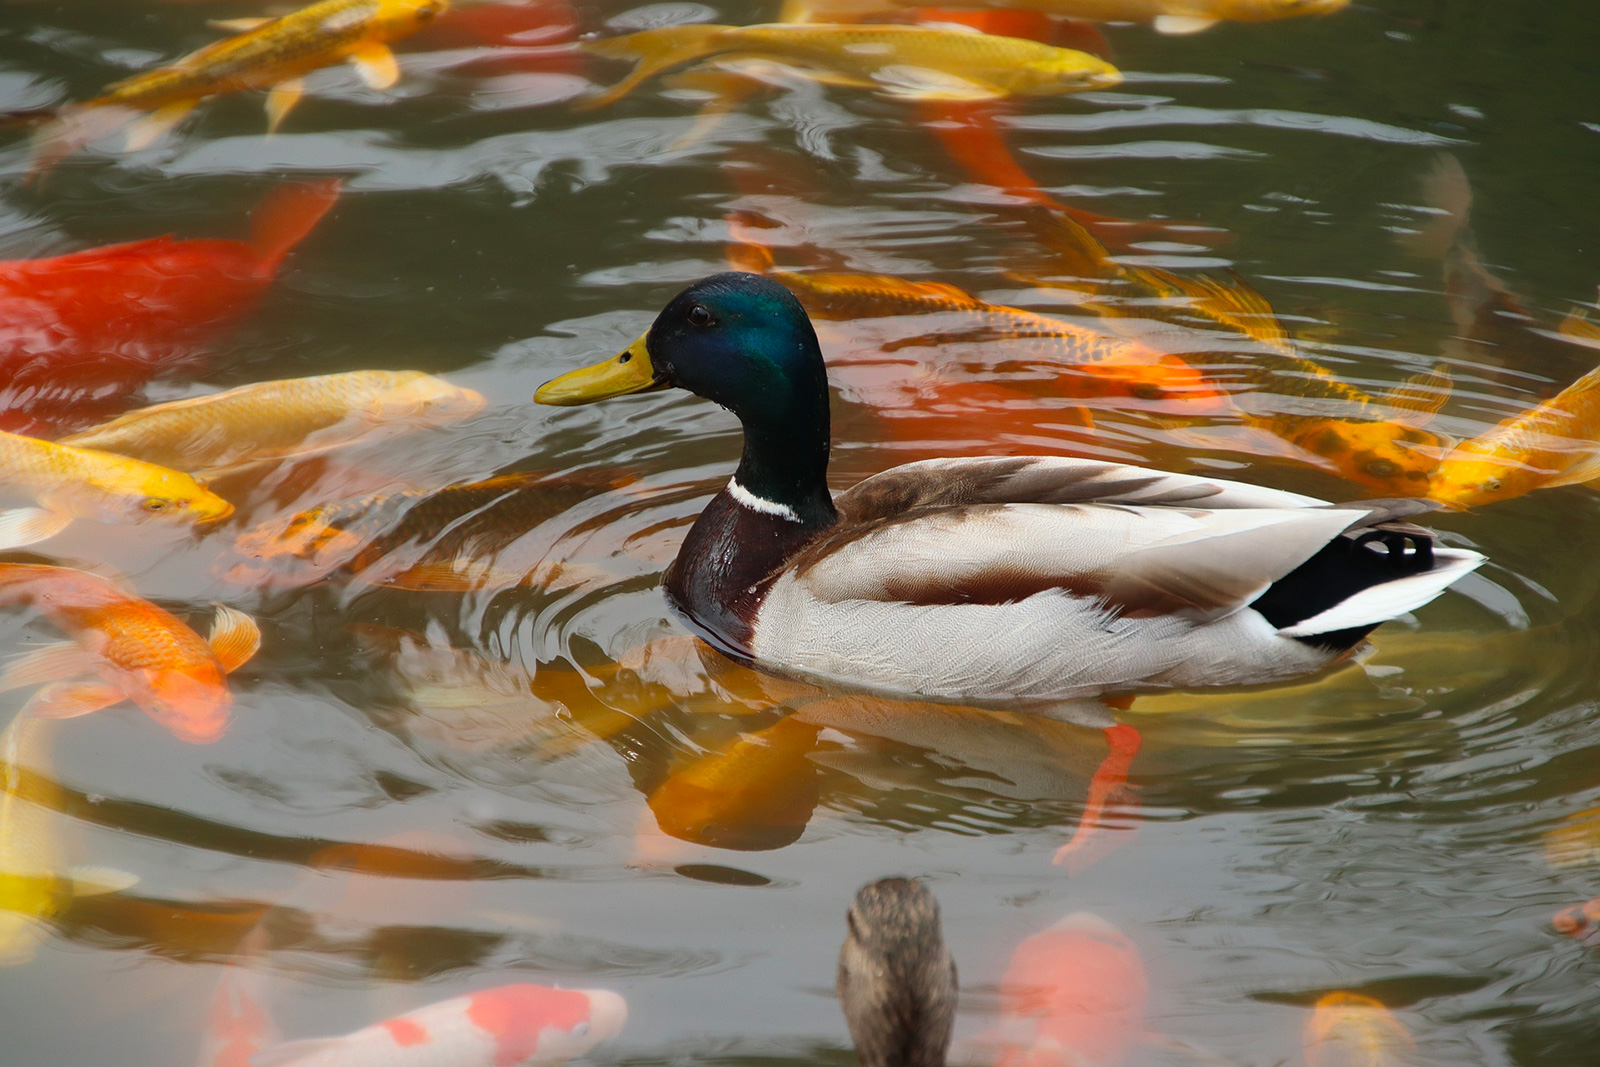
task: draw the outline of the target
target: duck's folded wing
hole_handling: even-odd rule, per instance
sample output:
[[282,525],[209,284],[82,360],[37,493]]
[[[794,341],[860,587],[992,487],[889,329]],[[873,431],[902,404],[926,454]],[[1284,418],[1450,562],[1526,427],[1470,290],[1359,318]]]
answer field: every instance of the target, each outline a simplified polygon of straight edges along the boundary
[[1208,510],[1324,507],[1326,502],[1298,494],[1219,479],[1170,473],[1121,464],[1076,458],[1036,457],[938,458],[902,465],[865,479],[836,498],[835,504],[846,519],[855,522],[883,520],[927,508],[1014,503],[1075,504],[1092,502],[1173,507],[1196,507]]
[[1290,507],[1208,510],[1117,504],[1023,504],[923,507],[887,521],[844,522],[835,534],[797,558],[791,578],[810,598],[829,603],[857,600],[902,603],[921,606],[1014,603],[1043,592],[1064,592],[1101,603],[1110,614],[1137,618],[1176,614],[1197,622],[1223,617],[1243,607],[1369,513],[1360,509]]

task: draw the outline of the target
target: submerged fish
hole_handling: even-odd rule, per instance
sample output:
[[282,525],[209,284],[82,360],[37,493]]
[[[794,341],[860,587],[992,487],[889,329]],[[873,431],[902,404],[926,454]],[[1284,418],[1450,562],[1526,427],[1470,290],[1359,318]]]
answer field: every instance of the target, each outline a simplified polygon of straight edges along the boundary
[[99,97],[65,108],[40,132],[33,170],[44,170],[79,147],[127,123],[130,114],[145,113],[128,131],[127,146],[130,151],[146,147],[184,119],[200,102],[215,95],[251,89],[271,89],[266,104],[270,130],[275,130],[305,92],[302,75],[348,59],[372,88],[388,88],[398,80],[398,65],[387,44],[415,33],[449,8],[448,0],[324,0],[280,17],[227,20],[217,25],[239,33],[198,50],[166,66],[113,83]]
[[1304,1050],[1306,1067],[1399,1067],[1398,1050],[1411,1047],[1413,1043],[1408,1033],[1382,1003],[1368,996],[1337,990],[1319,999],[1305,1029]]
[[508,547],[526,537],[547,519],[586,498],[619,484],[616,475],[559,477],[536,472],[520,472],[428,490],[408,490],[375,494],[358,500],[317,507],[259,525],[236,539],[236,552],[248,560],[235,568],[234,577],[296,584],[322,579],[337,571],[362,582],[415,591],[459,592],[531,582],[543,557],[542,549],[531,558],[504,558]]
[[1184,414],[1197,417],[1232,412],[1227,394],[1182,360],[1131,341],[1043,315],[980,300],[954,286],[869,274],[797,273],[769,270],[767,274],[793,291],[812,316],[826,320],[850,320],[885,316],[940,315],[949,325],[929,333],[897,339],[883,346],[886,352],[909,347],[940,347],[958,343],[992,343],[1003,346],[1006,362],[1049,373],[1059,395],[1076,398],[1117,397],[1153,402],[1172,402]]
[[[1108,22],[1149,22],[1156,31],[1167,34],[1188,34],[1202,31],[1222,21],[1259,22],[1332,13],[1346,7],[1350,0],[962,0],[946,6],[978,8],[1019,8],[1059,17]],[[782,16],[784,22],[828,21],[834,18],[866,16],[925,6],[921,0],[787,0]]]
[[341,1037],[296,1041],[272,1047],[249,1060],[253,1067],[460,1067],[516,1067],[520,1065],[562,1063],[619,1034],[628,1016],[626,1004],[620,995],[606,990],[564,990],[524,983],[496,987],[429,1005]]
[[130,412],[109,422],[62,439],[59,443],[109,452],[211,476],[239,465],[308,455],[346,445],[384,424],[437,425],[468,417],[486,406],[482,395],[418,371],[360,371],[247,385],[212,395],[164,403]]
[[1144,1036],[1148,983],[1141,957],[1131,941],[1105,920],[1080,911],[1024,940],[1015,950],[1000,986],[1000,1050],[995,1067],[1070,1067],[1093,1064],[1097,1067],[1120,1067]]
[[[1546,401],[1505,420],[1482,435],[1462,443],[1449,452],[1433,474],[1428,496],[1452,507],[1466,508],[1520,496],[1534,490],[1589,481],[1600,475],[1600,368],[1594,369]],[[1569,320],[1564,330],[1592,330],[1599,340],[1600,331],[1584,320]]]
[[0,564],[0,604],[30,603],[74,640],[48,644],[13,658],[0,677],[0,691],[48,682],[26,705],[31,714],[49,718],[75,718],[129,699],[182,741],[212,743],[226,731],[232,699],[224,678],[253,656],[259,647],[260,631],[248,615],[219,606],[209,638],[205,640],[173,614],[95,575],[69,568],[24,564]]
[[807,758],[816,748],[820,726],[787,716],[766,729],[737,735],[724,749],[698,755],[674,771],[648,795],[648,804],[661,831],[680,840],[734,850],[766,850],[784,847],[801,837],[820,798],[817,767]]
[[252,235],[248,241],[162,237],[89,249],[54,257],[0,261],[0,410],[17,409],[71,415],[85,395],[113,395],[130,391],[154,375],[195,358],[198,348],[234,326],[257,307],[288,252],[307,236],[339,198],[341,183],[332,180],[283,186],[267,196],[252,214]]
[[6,472],[5,484],[0,484],[0,502],[19,496],[31,498],[35,505],[0,510],[0,550],[28,545],[56,535],[78,517],[113,522],[134,522],[150,519],[194,523],[220,520],[233,512],[233,506],[204,487],[188,474],[123,456],[0,432],[0,469]]
[[82,867],[64,869],[52,816],[60,792],[50,776],[50,744],[53,725],[24,712],[14,717],[0,738],[0,967],[28,962],[47,931],[47,922],[63,910],[73,897],[111,893],[135,884],[137,877],[108,868]]
[[796,25],[774,24],[741,27],[709,24],[690,24],[655,28],[621,37],[585,42],[584,49],[602,56],[637,61],[636,69],[619,83],[588,101],[590,107],[615,101],[652,76],[668,68],[719,54],[736,69],[749,64],[781,64],[827,84],[873,89],[890,96],[915,100],[973,100],[1058,94],[1112,86],[1120,82],[1121,74],[1106,62],[1088,54],[1025,40],[951,29],[901,26]]

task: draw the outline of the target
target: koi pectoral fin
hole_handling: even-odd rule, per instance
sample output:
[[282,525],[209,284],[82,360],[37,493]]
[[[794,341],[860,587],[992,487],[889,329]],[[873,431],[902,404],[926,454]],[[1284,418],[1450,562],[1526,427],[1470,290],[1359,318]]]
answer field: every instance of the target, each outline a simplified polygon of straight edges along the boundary
[[256,17],[252,18],[215,19],[207,20],[207,25],[212,28],[231,33],[249,32],[273,20],[269,18]]
[[1202,32],[1216,25],[1218,20],[1195,16],[1169,15],[1158,15],[1152,22],[1152,27],[1156,32],[1167,35],[1187,35]]
[[125,149],[130,152],[136,152],[147,148],[178,125],[196,106],[196,101],[183,101],[161,107],[130,125],[125,136]]
[[225,673],[230,674],[254,656],[259,649],[261,637],[258,626],[250,616],[226,606],[219,606],[208,639],[208,645]]
[[131,887],[141,881],[137,875],[116,868],[86,865],[73,867],[66,872],[71,884],[71,890],[74,896],[96,896],[119,892]]
[[0,511],[0,550],[14,549],[46,540],[65,529],[72,522],[72,515],[42,508],[29,507]]
[[95,663],[95,658],[71,641],[51,643],[15,657],[0,675],[0,692],[41,684],[52,683],[79,676],[92,671]]
[[62,719],[79,717],[119,703],[125,699],[125,694],[110,685],[100,682],[58,683],[40,691],[25,706],[24,711],[41,718]]
[[399,80],[399,70],[397,62],[391,50],[384,45],[377,43],[371,43],[352,53],[349,60],[357,69],[365,83],[373,89],[386,89],[392,87]]
[[304,80],[296,78],[276,84],[270,91],[265,106],[268,118],[268,134],[275,133],[285,118],[301,99],[304,93]]

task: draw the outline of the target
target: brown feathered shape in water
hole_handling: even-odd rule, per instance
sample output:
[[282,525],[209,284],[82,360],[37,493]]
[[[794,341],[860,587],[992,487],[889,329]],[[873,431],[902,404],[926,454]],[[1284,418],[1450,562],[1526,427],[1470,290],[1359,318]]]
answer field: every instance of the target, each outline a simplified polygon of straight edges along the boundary
[[848,913],[849,932],[840,951],[836,990],[863,1067],[942,1067],[951,1038],[958,994],[955,963],[943,941],[937,901],[921,883],[894,876],[869,884],[859,891]]

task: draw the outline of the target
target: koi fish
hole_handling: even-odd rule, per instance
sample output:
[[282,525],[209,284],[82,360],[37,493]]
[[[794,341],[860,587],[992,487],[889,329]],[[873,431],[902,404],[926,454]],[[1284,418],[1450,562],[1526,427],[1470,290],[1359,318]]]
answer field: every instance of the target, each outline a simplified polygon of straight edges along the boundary
[[1024,40],[951,29],[904,26],[801,25],[772,24],[740,27],[709,24],[691,24],[655,28],[616,38],[585,42],[582,47],[597,55],[637,62],[635,70],[615,86],[591,98],[584,106],[595,107],[616,101],[653,75],[673,66],[723,54],[710,65],[739,69],[752,64],[782,64],[826,84],[873,89],[891,97],[912,100],[971,100],[1048,95],[1110,87],[1122,81],[1115,67],[1089,54]]
[[0,737],[0,967],[29,962],[48,929],[47,923],[76,897],[113,893],[137,883],[136,876],[108,868],[82,867],[63,870],[55,827],[49,813],[60,808],[59,789],[49,775],[49,756],[54,726],[24,712],[15,717]]
[[784,847],[801,837],[820,798],[817,767],[806,758],[816,749],[820,727],[788,716],[762,730],[737,735],[723,750],[699,755],[675,771],[650,793],[647,802],[661,831],[678,840],[736,850],[766,850]]
[[170,64],[111,84],[99,97],[63,108],[39,136],[32,172],[41,173],[78,148],[130,122],[130,114],[146,113],[127,129],[126,150],[136,151],[148,146],[183,120],[199,103],[215,95],[245,90],[270,89],[266,103],[269,132],[275,131],[304,94],[302,75],[348,59],[372,89],[390,88],[399,78],[398,65],[387,44],[419,31],[449,7],[448,0],[323,0],[281,17],[223,20],[213,24],[236,34],[185,56]]
[[606,990],[563,990],[526,983],[501,986],[435,1003],[341,1037],[288,1042],[254,1055],[251,1067],[438,1067],[509,1067],[513,1065],[562,1063],[619,1034],[628,1016],[626,1004],[620,995]]
[[1152,402],[1173,402],[1190,416],[1225,414],[1233,410],[1227,394],[1182,360],[1131,341],[1035,313],[983,301],[954,286],[937,283],[920,283],[883,275],[767,271],[768,275],[791,289],[813,316],[828,321],[904,315],[940,315],[953,320],[950,328],[887,342],[882,350],[990,342],[1003,344],[1007,362],[1056,371],[1052,378],[1061,395],[1077,398],[1113,396]]
[[266,1008],[265,982],[259,970],[249,965],[251,961],[265,953],[269,939],[264,925],[257,925],[241,941],[235,955],[240,961],[225,967],[214,995],[197,1067],[252,1067],[253,1057],[267,1048],[280,1042],[282,1037]]
[[229,469],[262,461],[302,457],[346,445],[382,425],[428,426],[456,421],[481,411],[487,402],[480,394],[418,371],[359,371],[247,385],[212,395],[164,403],[129,412],[105,424],[62,438],[60,444],[111,452],[152,463],[191,470],[202,477],[214,477]]
[[152,375],[193,358],[196,348],[234,326],[258,306],[286,254],[310,233],[339,197],[341,182],[333,180],[277,188],[254,211],[250,241],[159,238],[95,248],[50,258],[0,261],[0,409],[63,409],[69,415],[85,393],[118,394],[130,391]]
[[[434,489],[384,492],[353,501],[317,507],[259,525],[236,539],[235,550],[243,559],[229,575],[240,582],[256,579],[294,583],[319,580],[337,572],[366,583],[416,591],[468,592],[484,588],[514,586],[534,579],[544,547],[524,565],[503,558],[506,549],[553,515],[618,483],[615,476],[558,478],[537,472],[521,472]],[[547,569],[536,574],[554,579],[560,570]]]
[[1304,1048],[1306,1067],[1384,1067],[1400,1062],[1393,1054],[1396,1048],[1409,1048],[1414,1044],[1408,1033],[1382,1003],[1368,996],[1342,991],[1327,993],[1319,999],[1305,1029]]
[[[1427,495],[1451,507],[1467,508],[1523,495],[1534,490],[1591,481],[1600,474],[1600,368],[1594,369],[1546,401],[1505,420],[1482,435],[1462,443],[1449,452],[1433,474]],[[1569,319],[1561,328],[1579,337],[1592,337],[1600,344],[1600,329],[1583,319]]]
[[48,644],[14,658],[0,676],[0,692],[48,682],[25,706],[32,714],[47,718],[72,718],[130,700],[180,739],[192,743],[216,742],[226,730],[232,700],[224,678],[252,657],[259,647],[261,633],[251,617],[222,605],[218,608],[209,637],[204,640],[176,616],[96,575],[70,568],[25,564],[0,564],[0,603],[30,602],[57,626],[71,634],[74,640]]
[[[1350,0],[962,0],[965,7],[1019,8],[1059,17],[1105,22],[1146,22],[1162,34],[1190,34],[1202,31],[1224,21],[1261,22],[1332,13],[1346,7]],[[923,6],[922,0],[787,0],[780,20],[787,22],[829,21],[839,17],[858,17]]]
[[0,491],[6,498],[17,492],[31,497],[37,505],[0,511],[0,550],[19,547],[53,537],[78,517],[114,522],[134,522],[152,518],[176,522],[202,523],[220,520],[233,512],[233,506],[184,473],[126,457],[0,432],[0,468],[7,472],[7,486]]
[[1080,1064],[1115,1067],[1126,1063],[1130,1050],[1143,1039],[1149,986],[1142,961],[1133,943],[1107,921],[1081,911],[1028,938],[1016,948],[1000,986],[1000,1050],[995,1067],[1073,1067]]

